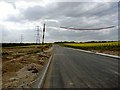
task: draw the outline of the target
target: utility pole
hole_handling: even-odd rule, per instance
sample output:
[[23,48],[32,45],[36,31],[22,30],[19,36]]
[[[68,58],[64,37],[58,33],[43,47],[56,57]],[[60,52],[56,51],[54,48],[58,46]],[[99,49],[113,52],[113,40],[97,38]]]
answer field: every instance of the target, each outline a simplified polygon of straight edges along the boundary
[[37,32],[36,41],[36,45],[37,43],[40,44],[40,30],[38,25],[37,28]]
[[43,53],[44,45],[44,41],[45,29],[45,25],[44,23],[43,32],[42,43],[42,51]]
[[23,35],[21,33],[21,42],[19,43],[23,43]]

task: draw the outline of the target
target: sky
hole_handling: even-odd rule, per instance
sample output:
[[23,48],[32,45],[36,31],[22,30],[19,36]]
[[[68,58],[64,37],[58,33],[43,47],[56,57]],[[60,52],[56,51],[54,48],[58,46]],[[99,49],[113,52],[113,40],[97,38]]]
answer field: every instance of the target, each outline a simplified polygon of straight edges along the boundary
[[[97,41],[114,40],[118,40],[118,1],[120,0],[84,0],[84,3],[83,0],[55,0],[0,0],[0,42],[7,43],[17,43],[21,42],[21,34],[23,37],[23,42],[27,43],[28,42],[32,42],[32,43],[36,42],[36,36],[37,32],[36,30],[36,26],[40,26],[40,41],[42,41],[42,33],[43,26],[44,22],[46,25],[45,38],[45,42],[67,41],[75,41],[79,42],[84,41]],[[87,30],[83,31],[64,29],[60,28],[61,26],[73,28],[99,28],[109,26],[116,26],[115,28],[99,30],[94,31],[94,30],[89,31]]]

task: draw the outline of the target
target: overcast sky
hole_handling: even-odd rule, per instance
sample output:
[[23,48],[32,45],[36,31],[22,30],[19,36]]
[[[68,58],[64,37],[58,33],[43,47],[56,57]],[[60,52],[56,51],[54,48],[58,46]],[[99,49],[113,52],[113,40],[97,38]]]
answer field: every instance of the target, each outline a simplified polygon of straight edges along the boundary
[[103,40],[118,40],[118,27],[117,27],[110,29],[95,31],[79,31],[64,29],[60,29],[59,27],[61,26],[79,28],[99,28],[109,26],[118,25],[118,1],[120,0],[86,0],[82,2],[84,0],[76,0],[73,2],[69,0],[69,2],[66,0],[59,2],[61,1],[51,0],[0,0],[0,33],[2,37],[0,37],[1,41],[0,42],[20,42],[21,34],[23,35],[23,42],[36,42],[36,26],[39,25],[40,27],[40,38],[42,38],[42,30],[44,22],[46,24],[45,41],[45,42],[64,41],[82,41]]

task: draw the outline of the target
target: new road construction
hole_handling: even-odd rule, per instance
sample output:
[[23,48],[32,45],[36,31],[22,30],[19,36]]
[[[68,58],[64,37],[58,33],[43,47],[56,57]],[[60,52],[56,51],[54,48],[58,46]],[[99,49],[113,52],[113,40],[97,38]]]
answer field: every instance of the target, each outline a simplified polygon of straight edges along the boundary
[[54,50],[54,54],[50,65],[44,81],[43,88],[117,88],[118,86],[118,78],[120,75],[118,71],[118,58],[111,57],[102,55],[95,54],[93,53],[89,53],[77,50],[64,47],[62,47],[58,45],[55,45],[53,46]]

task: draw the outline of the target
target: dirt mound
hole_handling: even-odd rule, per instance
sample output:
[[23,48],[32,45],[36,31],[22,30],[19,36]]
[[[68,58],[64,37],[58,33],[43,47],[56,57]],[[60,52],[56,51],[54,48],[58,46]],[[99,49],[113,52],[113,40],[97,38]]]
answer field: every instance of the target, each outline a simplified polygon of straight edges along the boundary
[[2,82],[3,82],[2,86],[3,88],[18,87],[22,87],[26,86],[24,87],[30,86],[31,82],[32,82],[37,78],[38,74],[42,69],[47,62],[50,55],[50,53],[42,53],[40,52],[42,51],[37,48],[29,48],[31,47],[27,48],[28,47],[24,48],[3,48],[3,52],[5,52],[4,56],[3,54],[3,59],[2,76],[3,74],[2,78]]

